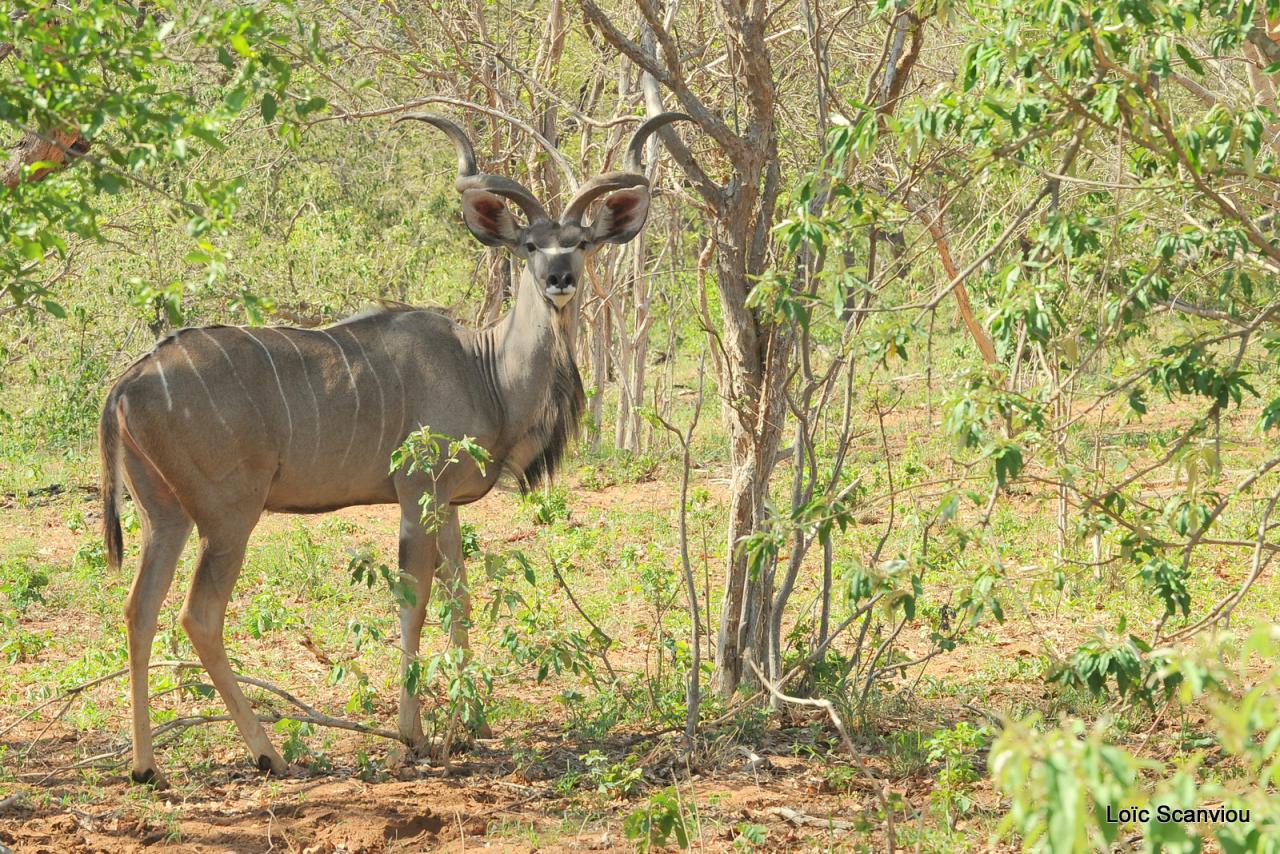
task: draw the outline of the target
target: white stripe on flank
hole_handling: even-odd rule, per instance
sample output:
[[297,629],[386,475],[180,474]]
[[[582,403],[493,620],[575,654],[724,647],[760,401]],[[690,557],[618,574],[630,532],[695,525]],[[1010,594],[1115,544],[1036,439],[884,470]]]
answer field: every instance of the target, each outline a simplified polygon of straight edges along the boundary
[[234,361],[220,342],[204,328],[196,329],[212,342],[219,350],[230,368],[238,384],[258,415],[264,432],[267,430],[267,422],[261,409],[240,376]]
[[293,422],[291,411],[273,356],[263,342],[254,335],[250,329],[243,327],[237,327],[255,342],[267,356],[281,397],[286,411],[287,423],[289,433],[286,442],[285,455],[290,450],[294,431]]
[[268,331],[275,331],[290,344],[298,355],[302,366],[304,378],[313,401],[313,409],[315,420],[315,439],[310,464],[314,465],[318,455],[320,444],[320,413],[317,394],[311,381],[304,356],[293,340],[283,330],[273,327],[268,327]]
[[380,408],[380,423],[378,437],[378,444],[375,449],[375,456],[380,455],[385,438],[386,429],[385,420],[385,396],[381,381],[377,374],[376,369],[362,344],[349,328],[345,329],[356,344],[368,366],[375,381],[379,396]]
[[163,366],[163,362],[154,350],[151,355],[155,358],[155,363],[162,383],[162,387],[166,402],[166,407],[168,411],[173,411],[173,403],[166,375]]
[[377,331],[382,349],[389,359],[399,387],[400,405],[400,415],[397,433],[394,440],[402,439],[406,431],[405,418],[407,412],[407,391],[404,381],[393,354],[387,344],[381,327]]
[[231,429],[217,405],[206,382],[203,378],[191,357],[188,351],[175,334],[172,342],[180,349],[202,387],[218,420],[224,428],[231,432]]
[[316,331],[328,338],[338,349],[345,365],[354,391],[356,395],[356,404],[353,419],[353,429],[339,466],[345,465],[354,442],[358,427],[358,419],[361,405],[359,391],[351,365],[340,343],[328,331],[321,329]]

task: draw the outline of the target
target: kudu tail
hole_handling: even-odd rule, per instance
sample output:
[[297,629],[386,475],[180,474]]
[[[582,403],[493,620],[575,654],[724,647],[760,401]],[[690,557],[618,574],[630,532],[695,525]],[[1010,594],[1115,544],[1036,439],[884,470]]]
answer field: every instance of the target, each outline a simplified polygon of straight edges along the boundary
[[114,393],[108,395],[99,426],[99,443],[102,474],[100,488],[104,507],[103,518],[103,531],[108,567],[117,571],[122,564],[123,538],[119,515],[119,498],[120,488],[119,469],[121,462],[121,441],[116,397]]

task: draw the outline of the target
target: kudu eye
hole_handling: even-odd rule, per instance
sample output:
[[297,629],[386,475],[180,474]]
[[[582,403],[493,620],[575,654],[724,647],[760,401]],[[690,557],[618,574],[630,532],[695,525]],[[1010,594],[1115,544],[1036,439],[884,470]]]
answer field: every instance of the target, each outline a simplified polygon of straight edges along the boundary
[[530,253],[535,252],[537,248],[535,244],[531,242],[527,242],[525,245],[525,250]]
[[589,246],[589,241],[583,239],[578,245],[579,250],[586,250]]

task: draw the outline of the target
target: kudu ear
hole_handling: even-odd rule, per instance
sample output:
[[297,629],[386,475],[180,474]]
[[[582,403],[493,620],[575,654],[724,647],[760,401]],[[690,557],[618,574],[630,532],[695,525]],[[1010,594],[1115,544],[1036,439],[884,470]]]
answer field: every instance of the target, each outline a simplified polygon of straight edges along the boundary
[[632,240],[644,226],[649,208],[650,194],[646,187],[634,187],[613,192],[604,199],[597,215],[591,225],[592,238],[594,242],[608,242],[622,244]]
[[462,205],[464,220],[474,237],[482,243],[489,246],[514,246],[520,227],[502,197],[488,191],[477,189],[469,189],[462,193]]

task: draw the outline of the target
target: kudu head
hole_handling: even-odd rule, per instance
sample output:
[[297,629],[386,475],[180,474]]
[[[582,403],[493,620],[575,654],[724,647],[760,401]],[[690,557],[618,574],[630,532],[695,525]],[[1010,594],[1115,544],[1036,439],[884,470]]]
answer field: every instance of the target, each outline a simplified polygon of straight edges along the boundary
[[[462,195],[464,221],[475,238],[487,246],[505,247],[526,260],[528,272],[550,306],[559,311],[569,304],[582,280],[585,258],[605,243],[623,244],[633,239],[645,225],[650,202],[649,182],[644,173],[641,153],[650,134],[674,121],[690,118],[682,113],[668,112],[649,119],[637,129],[627,148],[624,170],[605,173],[585,182],[558,218],[553,218],[527,188],[508,178],[478,172],[473,147],[465,132],[450,120],[432,113],[412,113],[395,120],[423,120],[446,133],[457,151],[458,175],[455,186]],[[591,221],[583,221],[592,204],[603,197],[603,203]],[[507,205],[508,200],[522,211],[525,221],[521,223]]]

